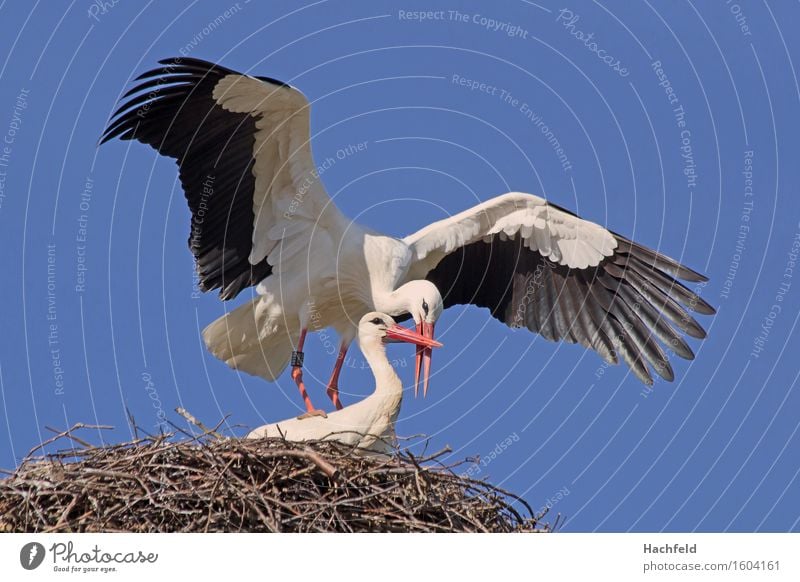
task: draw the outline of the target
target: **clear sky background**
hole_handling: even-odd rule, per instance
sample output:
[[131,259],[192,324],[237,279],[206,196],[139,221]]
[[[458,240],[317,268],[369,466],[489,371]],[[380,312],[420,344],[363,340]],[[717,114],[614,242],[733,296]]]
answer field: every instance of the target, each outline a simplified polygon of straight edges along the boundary
[[[797,325],[800,301],[799,222],[800,91],[794,65],[800,63],[797,3],[660,1],[482,2],[231,2],[93,4],[89,2],[3,2],[0,10],[0,258],[3,278],[0,287],[0,466],[10,468],[51,432],[80,422],[117,427],[83,434],[95,443],[129,440],[126,407],[142,428],[155,432],[163,418],[187,428],[174,409],[181,405],[211,426],[227,416],[231,433],[298,414],[300,401],[287,373],[275,385],[233,372],[204,351],[199,330],[249,295],[226,305],[193,289],[193,262],[186,245],[190,220],[173,162],[138,143],[118,141],[95,147],[107,120],[132,78],[166,57],[184,54],[293,83],[312,100],[313,148],[327,188],[345,214],[397,236],[511,189],[536,193],[673,257],[711,277],[699,290],[719,314],[699,319],[710,332],[706,342],[690,341],[698,355],[694,362],[674,361],[677,379],[646,390],[624,367],[604,367],[597,354],[506,328],[475,307],[448,309],[436,329],[445,346],[434,353],[434,375],[428,400],[405,399],[397,432],[430,436],[429,451],[452,446],[451,460],[480,455],[480,463],[460,467],[524,496],[533,506],[566,516],[566,531],[783,531],[800,529],[800,399]],[[322,386],[334,361],[332,338],[313,337],[308,341],[306,375],[313,399],[327,404]],[[341,380],[346,404],[372,391],[372,376],[355,349]],[[389,351],[405,381],[411,383],[411,346],[395,346]],[[409,11],[441,10],[427,21],[413,20]]]

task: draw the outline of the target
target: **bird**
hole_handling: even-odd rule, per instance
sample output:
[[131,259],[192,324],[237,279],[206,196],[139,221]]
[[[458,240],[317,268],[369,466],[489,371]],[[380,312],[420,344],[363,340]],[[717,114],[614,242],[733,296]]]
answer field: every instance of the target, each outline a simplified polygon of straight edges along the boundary
[[361,450],[389,455],[397,446],[395,426],[401,406],[403,391],[403,384],[386,356],[386,344],[404,342],[413,344],[424,349],[431,349],[443,346],[440,342],[397,324],[390,315],[371,311],[363,316],[358,325],[357,338],[358,344],[375,377],[375,388],[374,393],[360,401],[323,417],[319,416],[304,419],[292,418],[257,428],[246,435],[245,439],[280,438],[290,441],[305,441],[334,440]]
[[[325,191],[310,148],[310,103],[298,88],[269,77],[249,75],[200,59],[181,57],[159,61],[160,66],[142,74],[116,110],[100,140],[136,140],[175,160],[192,217],[188,244],[195,259],[200,290],[218,290],[221,300],[231,300],[248,287],[256,287],[252,298],[205,327],[202,335],[209,352],[233,368],[273,382],[288,365],[306,408],[303,417],[327,414],[313,406],[303,381],[304,349],[307,333],[333,328],[340,337],[338,356],[325,389],[336,409],[343,408],[338,388],[342,365],[362,315],[375,310],[401,320],[412,317],[418,333],[432,340],[437,320],[445,309],[459,304],[487,308],[491,316],[513,328],[525,328],[549,340],[580,344],[614,365],[621,359],[644,384],[653,384],[652,371],[670,382],[675,377],[667,351],[689,360],[695,356],[682,334],[701,339],[707,334],[689,312],[712,315],[715,309],[678,280],[701,283],[708,278],[674,260],[534,194],[508,191],[402,238],[386,235],[346,218]],[[423,396],[428,392],[432,349],[417,345],[413,392],[423,376]]]

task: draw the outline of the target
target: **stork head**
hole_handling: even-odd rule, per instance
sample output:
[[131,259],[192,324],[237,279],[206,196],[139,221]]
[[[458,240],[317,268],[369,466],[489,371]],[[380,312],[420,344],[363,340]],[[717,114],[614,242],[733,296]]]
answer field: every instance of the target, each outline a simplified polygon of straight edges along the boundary
[[444,309],[442,297],[437,287],[429,281],[425,280],[414,280],[402,286],[399,290],[402,290],[407,299],[407,311],[413,318],[416,324],[424,323],[428,323],[432,324],[436,322]]
[[378,312],[370,312],[363,316],[359,323],[358,333],[360,345],[368,345],[372,343],[410,343],[425,349],[431,349],[435,347],[441,347],[441,343],[426,337],[410,329],[398,325],[391,316]]
[[[444,308],[442,297],[437,287],[428,280],[414,280],[403,285],[396,291],[403,306],[403,310],[409,313],[415,321],[417,333],[433,341],[435,323],[440,316]],[[432,349],[417,344],[417,348],[415,364],[415,397],[418,393],[419,378],[424,364],[424,372],[423,395],[427,395],[430,372]]]

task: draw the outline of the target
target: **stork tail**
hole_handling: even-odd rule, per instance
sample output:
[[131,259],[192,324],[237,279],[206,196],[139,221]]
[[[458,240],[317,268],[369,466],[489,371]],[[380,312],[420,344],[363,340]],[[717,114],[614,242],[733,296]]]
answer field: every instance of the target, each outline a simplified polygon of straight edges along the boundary
[[279,305],[263,296],[259,296],[221,317],[206,327],[203,332],[203,338],[209,351],[232,368],[273,382],[280,375],[289,363],[294,345],[299,334],[299,323],[296,318],[286,317]]

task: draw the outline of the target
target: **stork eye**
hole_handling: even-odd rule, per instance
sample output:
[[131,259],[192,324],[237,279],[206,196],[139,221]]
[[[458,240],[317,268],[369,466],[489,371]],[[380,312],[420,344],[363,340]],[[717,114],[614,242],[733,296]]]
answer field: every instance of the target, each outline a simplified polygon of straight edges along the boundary
[[427,300],[423,299],[422,307],[425,315],[427,316],[429,312],[429,306],[426,301]]
[[369,322],[375,325],[379,325],[384,324],[383,320],[377,317],[372,320]]

